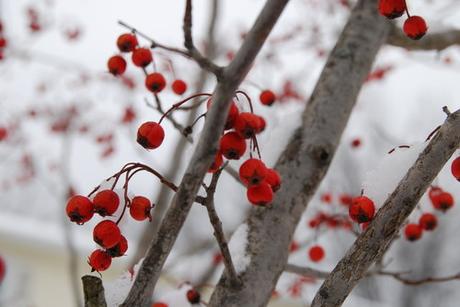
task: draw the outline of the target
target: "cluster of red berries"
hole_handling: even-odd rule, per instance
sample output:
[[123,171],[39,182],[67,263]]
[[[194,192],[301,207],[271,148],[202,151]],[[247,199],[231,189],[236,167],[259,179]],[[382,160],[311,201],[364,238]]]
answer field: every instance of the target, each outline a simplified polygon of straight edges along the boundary
[[412,16],[410,15],[406,4],[406,0],[379,0],[379,7],[378,7],[380,14],[390,19],[394,19],[400,17],[406,12],[407,18],[405,21],[403,26],[403,30],[407,37],[412,39],[417,40],[423,37],[426,33],[428,28],[425,21],[422,17],[418,16]]
[[[101,272],[109,268],[114,257],[120,257],[124,255],[128,248],[128,243],[126,238],[122,235],[118,225],[122,217],[116,222],[109,220],[103,220],[96,225],[93,230],[93,240],[103,248],[95,250],[89,257],[88,262],[93,271]],[[102,217],[113,216],[119,207],[120,201],[118,195],[113,190],[108,189],[97,192],[92,201],[89,197],[78,195],[73,196],[67,201],[66,211],[70,221],[74,222],[81,225],[88,221],[97,213]],[[129,211],[132,218],[139,221],[151,218],[150,212],[153,207],[149,199],[142,196],[137,196],[124,206],[129,206]]]

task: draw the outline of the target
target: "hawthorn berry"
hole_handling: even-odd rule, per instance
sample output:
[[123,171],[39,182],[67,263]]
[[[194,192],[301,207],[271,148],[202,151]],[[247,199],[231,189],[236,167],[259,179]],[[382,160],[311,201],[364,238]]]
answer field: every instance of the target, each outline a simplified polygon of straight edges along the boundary
[[239,175],[240,179],[245,186],[249,186],[256,185],[262,182],[265,178],[267,174],[267,169],[265,165],[260,159],[250,158],[241,165],[239,169]]
[[138,128],[137,137],[137,141],[140,145],[146,149],[154,149],[159,147],[162,143],[164,139],[165,134],[163,129],[161,125],[155,122],[145,122]]
[[172,89],[175,94],[180,95],[184,94],[185,93],[187,89],[187,85],[184,81],[180,79],[176,79],[172,84]]
[[324,250],[321,246],[317,245],[315,245],[310,248],[308,253],[310,258],[313,262],[318,262],[320,261],[324,258],[325,254]]
[[406,4],[405,0],[379,0],[379,5],[378,7],[380,14],[390,19],[401,17],[404,13],[406,9]]
[[[451,167],[451,172],[455,179],[456,178],[459,182],[460,180],[460,157],[458,157],[452,162]],[[1,137],[0,135],[0,139],[1,141]]]
[[112,257],[106,252],[100,249],[99,249],[92,252],[88,259],[88,263],[91,267],[93,272],[94,271],[101,272],[107,270],[110,266],[112,261]]
[[0,127],[0,141],[1,141],[5,140],[8,136],[8,130],[4,127]]
[[115,76],[121,75],[122,74],[125,72],[127,64],[125,60],[122,56],[118,55],[114,55],[116,56],[113,56],[109,59],[107,64],[109,72]]
[[[225,127],[224,129],[227,130],[232,129],[236,120],[239,115],[239,110],[237,106],[234,102],[232,102],[226,122]],[[210,98],[207,102],[207,109],[209,110],[210,107],[212,103],[212,98]]]
[[298,242],[294,240],[293,240],[290,245],[289,248],[289,252],[292,253],[297,251],[298,249],[299,251],[300,246]]
[[145,197],[141,196],[136,196],[131,200],[130,209],[130,214],[135,220],[142,221],[148,218],[151,222],[151,216],[150,212],[153,207],[149,199]]
[[162,91],[165,87],[166,85],[166,81],[164,77],[161,73],[152,73],[148,75],[147,76],[145,80],[145,84],[148,90],[154,93],[158,93]]
[[352,140],[351,145],[354,148],[358,148],[361,144],[361,140],[358,138],[356,138]]
[[411,224],[406,225],[404,232],[406,239],[410,241],[415,241],[421,238],[423,230],[423,229],[420,225],[411,223]]
[[94,205],[89,198],[81,195],[75,195],[68,200],[66,208],[66,212],[71,221],[81,225],[88,221],[93,217],[94,213]]
[[352,203],[349,208],[349,215],[352,220],[358,223],[363,223],[371,221],[373,219],[375,212],[375,206],[372,200],[365,196],[361,196],[353,199]]
[[281,178],[279,174],[276,170],[269,168],[267,168],[267,173],[265,179],[265,180],[271,187],[273,192],[276,192],[281,186]]
[[201,296],[199,292],[194,289],[191,289],[187,291],[186,296],[189,303],[194,304],[199,304],[201,300]]
[[0,49],[1,49],[6,47],[8,42],[4,37],[0,36]]
[[403,29],[404,33],[410,38],[414,40],[417,40],[421,38],[426,34],[427,30],[427,26],[425,21],[422,17],[418,16],[411,16],[404,22]]
[[132,53],[132,60],[135,66],[141,67],[144,68],[149,65],[152,61],[153,59],[151,50],[147,48],[136,48]]
[[352,204],[353,199],[350,195],[346,194],[342,194],[339,196],[339,200],[342,205],[349,206]]
[[138,43],[136,36],[130,33],[126,33],[121,35],[120,35],[117,40],[117,46],[121,52],[129,52],[133,51],[136,47]]
[[6,265],[4,260],[0,255],[0,285],[1,285],[5,277],[6,273]]
[[264,206],[270,203],[273,199],[273,193],[272,189],[268,183],[264,182],[261,183],[257,185],[254,185],[250,186],[247,191],[247,197],[250,202],[254,205],[259,206]]
[[219,151],[216,155],[214,160],[210,167],[209,166],[208,172],[210,173],[214,173],[222,166],[223,162],[223,157],[221,153]]
[[266,90],[262,91],[259,97],[260,102],[264,105],[270,106],[275,102],[276,98],[275,94],[270,90]]
[[220,141],[220,151],[225,158],[237,160],[245,153],[246,149],[246,141],[238,133],[231,131],[233,132],[228,132],[223,135]]
[[121,234],[121,238],[119,242],[113,247],[106,250],[107,253],[112,257],[120,257],[124,255],[128,249],[128,243],[126,238],[122,235]]
[[430,231],[435,229],[437,225],[437,220],[436,216],[430,213],[423,213],[419,220],[419,225],[421,226],[423,230],[427,230]]
[[435,209],[440,210],[444,212],[451,208],[454,204],[454,200],[452,194],[444,191],[432,197],[432,203]]
[[118,196],[114,191],[110,190],[106,189],[108,190],[103,190],[97,193],[94,198],[93,201],[94,207],[94,211],[103,217],[113,215],[116,211],[118,208],[120,202]]
[[103,247],[108,249],[113,247],[119,243],[121,239],[121,234],[120,230],[118,226],[115,222],[108,220],[104,220],[96,225],[93,231],[93,238],[96,243]]
[[332,201],[332,197],[331,193],[326,193],[322,194],[320,198],[322,202],[330,204]]
[[260,131],[260,120],[258,116],[252,113],[247,112],[243,112],[239,114],[239,115],[236,119],[235,123],[234,124],[235,131],[239,133],[243,138],[247,139],[252,137]]

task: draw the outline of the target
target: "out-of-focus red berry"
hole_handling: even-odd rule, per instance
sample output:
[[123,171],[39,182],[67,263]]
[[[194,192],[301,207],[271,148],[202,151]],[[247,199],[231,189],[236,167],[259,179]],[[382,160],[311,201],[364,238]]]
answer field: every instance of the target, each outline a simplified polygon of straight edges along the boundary
[[320,261],[324,258],[325,254],[324,250],[321,246],[317,245],[315,245],[310,248],[308,252],[310,259],[314,262],[318,262]]

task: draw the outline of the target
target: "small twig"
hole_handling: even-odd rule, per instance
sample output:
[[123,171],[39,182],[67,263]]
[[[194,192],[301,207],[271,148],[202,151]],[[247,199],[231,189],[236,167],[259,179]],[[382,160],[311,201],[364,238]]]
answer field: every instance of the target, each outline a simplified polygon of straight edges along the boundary
[[442,110],[443,110],[444,113],[448,116],[452,115],[451,114],[451,113],[447,106],[444,106]]
[[404,284],[412,286],[422,285],[423,284],[432,283],[445,282],[455,280],[460,280],[460,273],[457,273],[453,275],[442,277],[430,277],[419,279],[409,279],[401,276],[407,274],[407,272],[396,272],[380,271],[374,273],[381,276],[387,276],[392,277],[397,280]]
[[107,305],[105,298],[103,285],[101,279],[95,276],[87,275],[82,277],[83,288],[84,294],[85,307],[106,307]]

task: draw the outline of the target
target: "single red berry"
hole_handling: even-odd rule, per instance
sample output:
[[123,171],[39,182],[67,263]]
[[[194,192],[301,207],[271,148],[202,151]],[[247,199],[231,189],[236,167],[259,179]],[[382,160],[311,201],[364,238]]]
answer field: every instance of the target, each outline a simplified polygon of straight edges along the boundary
[[151,222],[151,216],[150,212],[153,207],[149,199],[145,197],[141,196],[137,196],[132,199],[130,206],[130,214],[135,220],[142,221],[148,218]]
[[[458,157],[452,162],[451,167],[451,172],[455,179],[456,178],[459,182],[460,180],[460,157]],[[1,141],[1,137],[0,135],[0,139]]]
[[88,259],[88,264],[92,267],[92,271],[96,271],[101,272],[106,270],[110,267],[112,260],[111,256],[107,253],[104,251],[100,249],[99,249],[92,252]]
[[275,94],[270,90],[266,90],[262,91],[259,97],[261,103],[264,105],[270,106],[275,102],[276,98]]
[[259,132],[260,124],[260,120],[258,116],[252,113],[247,112],[243,112],[239,114],[239,115],[236,119],[235,123],[234,124],[235,131],[239,133],[242,137],[247,139],[252,137]]
[[130,123],[134,121],[136,117],[136,113],[133,107],[129,106],[125,108],[124,113],[121,120],[123,124],[124,123],[126,124],[129,123]]
[[[233,128],[234,126],[234,124],[239,114],[239,110],[237,106],[234,102],[232,102],[226,122],[225,126],[225,130],[228,130]],[[207,102],[207,109],[209,110],[210,107],[212,103],[212,99],[210,98]]]
[[245,153],[246,149],[246,141],[238,133],[231,131],[233,132],[228,132],[223,135],[220,141],[220,151],[225,158],[237,160]]
[[361,196],[353,199],[352,203],[349,208],[349,215],[352,220],[358,223],[363,223],[371,221],[373,219],[375,212],[375,206],[372,200],[365,196]]
[[137,142],[143,147],[147,149],[154,149],[159,147],[162,143],[164,139],[165,134],[163,129],[161,125],[155,122],[144,122],[139,128],[137,134]]
[[186,295],[189,302],[189,303],[194,304],[199,304],[201,300],[201,297],[199,292],[194,289],[191,289],[187,291]]
[[404,231],[406,239],[410,241],[415,241],[421,238],[423,230],[421,226],[417,224],[409,224],[405,227]]
[[132,53],[132,60],[135,66],[141,67],[145,68],[147,66],[151,63],[153,59],[151,50],[147,48],[136,48]]
[[258,159],[250,158],[241,165],[239,169],[239,175],[240,179],[245,186],[249,186],[256,185],[262,182],[265,178],[267,174],[267,169],[265,165],[262,161]]
[[442,191],[444,192],[438,194],[438,195],[433,196],[432,202],[435,209],[440,210],[444,212],[451,208],[454,204],[454,199],[451,193],[446,192]]
[[428,195],[431,202],[434,203],[436,196],[437,196],[444,192],[442,189],[436,186],[431,186],[428,192]]
[[222,166],[223,162],[223,157],[221,153],[219,152],[218,152],[215,157],[214,161],[213,162],[208,170],[209,173],[214,173]]
[[8,136],[8,132],[7,128],[3,127],[0,126],[0,141],[1,141],[5,140]]
[[332,201],[332,195],[329,193],[326,193],[322,194],[320,198],[322,202],[330,204]]
[[125,72],[127,64],[123,57],[119,55],[114,55],[116,56],[113,56],[109,59],[107,64],[109,72],[115,76],[117,76],[122,74]]
[[120,240],[115,246],[105,251],[112,257],[120,257],[124,255],[128,249],[128,243],[126,238],[122,235]]
[[419,220],[419,225],[425,230],[426,230],[430,231],[435,229],[437,225],[437,217],[434,215],[430,213],[423,213]]
[[71,221],[81,225],[88,221],[93,217],[94,213],[94,205],[89,198],[81,195],[75,195],[68,200],[66,208],[66,212]]
[[121,238],[121,234],[120,230],[118,226],[115,222],[109,220],[105,220],[98,223],[95,227],[93,231],[93,238],[96,243],[105,248],[112,248],[120,242]]
[[247,191],[247,197],[250,202],[254,205],[259,206],[264,206],[270,203],[273,199],[273,193],[272,189],[268,183],[264,182],[261,183],[257,185],[250,186]]
[[279,174],[276,170],[269,168],[267,168],[267,173],[265,179],[265,180],[271,187],[273,192],[276,192],[281,186],[281,178]]
[[165,87],[166,85],[166,81],[164,77],[161,73],[152,73],[148,75],[147,76],[145,80],[145,84],[148,90],[154,93],[158,93],[162,91]]
[[113,215],[116,211],[118,209],[119,203],[119,198],[117,194],[113,191],[111,190],[102,190],[96,194],[93,200],[94,207],[94,211],[103,217]]
[[380,14],[390,19],[393,19],[399,17],[403,15],[406,9],[406,4],[405,0],[379,0],[379,6],[378,6]]
[[170,306],[162,302],[155,302],[157,303],[153,303],[151,307],[168,307]]
[[313,262],[318,262],[322,260],[324,258],[325,254],[324,250],[321,246],[317,245],[315,245],[310,248],[308,253],[310,258]]
[[353,198],[349,195],[345,194],[341,194],[343,195],[340,195],[339,200],[342,205],[349,206],[352,204]]
[[352,140],[351,146],[354,148],[356,148],[360,146],[361,144],[361,140],[358,138],[356,138]]
[[134,50],[138,43],[136,36],[130,33],[126,33],[121,35],[120,35],[117,40],[117,45],[118,47],[121,52],[130,52]]
[[404,22],[403,29],[404,33],[410,38],[414,40],[417,40],[421,38],[426,34],[427,30],[428,29],[425,21],[422,17],[418,16],[411,16]]
[[177,79],[172,84],[172,89],[175,94],[180,95],[184,94],[185,93],[187,89],[187,85],[183,80]]
[[298,242],[294,240],[293,240],[290,245],[289,247],[289,251],[290,253],[295,252],[298,250],[299,250],[300,246]]
[[6,47],[8,42],[7,42],[6,38],[5,38],[1,36],[0,37],[0,47],[1,49]]
[[6,264],[3,258],[0,255],[0,287],[5,277],[6,273]]

